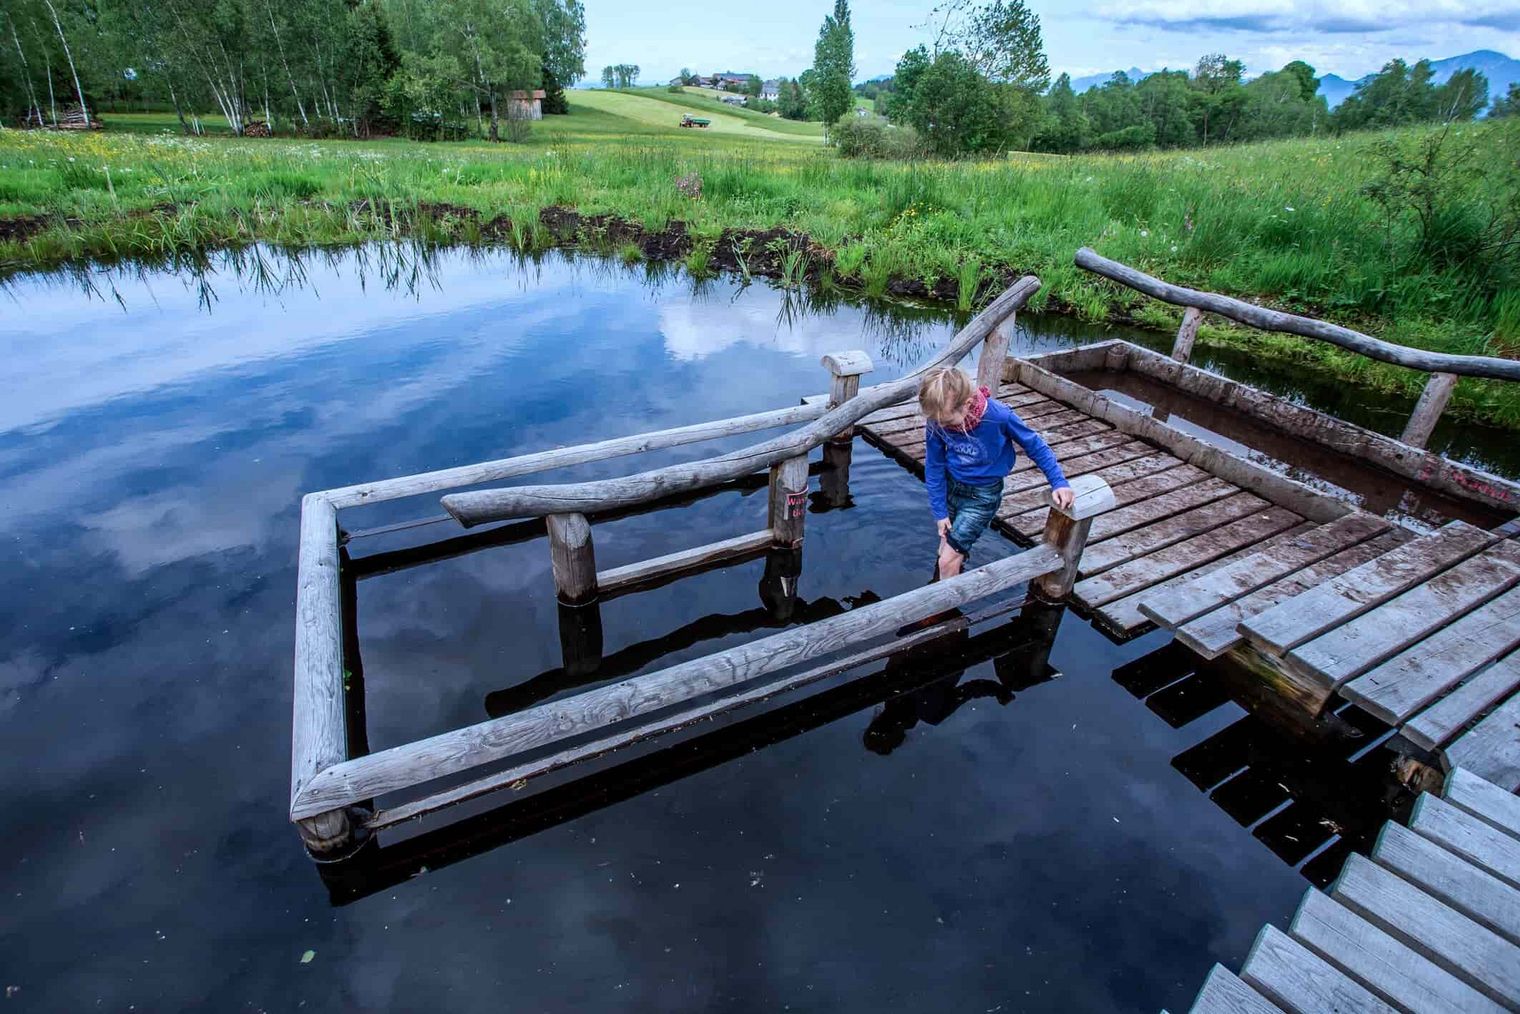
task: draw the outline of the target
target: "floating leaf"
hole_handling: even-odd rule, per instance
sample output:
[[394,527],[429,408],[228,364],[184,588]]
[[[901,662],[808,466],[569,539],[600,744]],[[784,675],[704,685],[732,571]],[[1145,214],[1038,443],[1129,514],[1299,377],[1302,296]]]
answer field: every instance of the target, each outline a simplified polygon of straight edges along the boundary
[[303,954],[300,960],[300,963],[307,964],[313,960],[316,952],[313,950],[308,949]]

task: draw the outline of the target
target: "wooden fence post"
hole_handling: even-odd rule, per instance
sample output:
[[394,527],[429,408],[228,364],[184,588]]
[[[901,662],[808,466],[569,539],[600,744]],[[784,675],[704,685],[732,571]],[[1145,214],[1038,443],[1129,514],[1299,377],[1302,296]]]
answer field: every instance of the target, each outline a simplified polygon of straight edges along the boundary
[[1455,374],[1437,372],[1431,374],[1413,411],[1400,439],[1403,443],[1420,448],[1424,448],[1448,402],[1458,378]]
[[[825,354],[820,361],[830,371],[832,379],[827,406],[830,411],[858,395],[861,375],[871,372],[875,367],[867,352],[857,350]],[[853,427],[848,427],[834,436],[834,440],[847,440],[853,438]]]
[[803,454],[783,461],[771,467],[769,489],[769,523],[775,546],[794,547],[802,543],[809,482],[807,456]]
[[1188,306],[1184,312],[1171,354],[1171,358],[1184,364],[1188,363],[1197,333],[1204,313],[1195,306]]
[[1011,336],[1015,329],[1015,314],[1010,313],[1002,322],[998,324],[983,342],[978,359],[976,382],[978,387],[987,387],[995,397],[1003,385],[1003,372]]
[[559,600],[568,605],[579,605],[594,600],[598,595],[597,575],[591,529],[586,517],[579,513],[547,515],[546,520],[550,543],[552,572]]
[[1064,564],[1060,569],[1036,578],[1030,586],[1036,597],[1051,602],[1059,601],[1069,595],[1077,577],[1079,563],[1094,516],[1115,506],[1115,498],[1108,484],[1094,475],[1083,475],[1069,480],[1076,501],[1068,512],[1051,505],[1042,541],[1061,555]]

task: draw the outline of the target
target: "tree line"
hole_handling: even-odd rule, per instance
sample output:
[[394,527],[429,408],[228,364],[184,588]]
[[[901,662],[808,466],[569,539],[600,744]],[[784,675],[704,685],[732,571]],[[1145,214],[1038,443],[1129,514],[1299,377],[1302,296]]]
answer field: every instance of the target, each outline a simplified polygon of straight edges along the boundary
[[0,16],[0,117],[34,125],[56,125],[69,115],[92,120],[101,104],[172,108],[185,132],[200,133],[199,114],[220,111],[235,134],[276,130],[314,136],[398,133],[430,138],[473,128],[497,141],[507,120],[509,136],[523,132],[522,104],[508,101],[512,91],[544,89],[543,112],[566,112],[564,89],[583,76],[585,19],[581,0],[5,0]]

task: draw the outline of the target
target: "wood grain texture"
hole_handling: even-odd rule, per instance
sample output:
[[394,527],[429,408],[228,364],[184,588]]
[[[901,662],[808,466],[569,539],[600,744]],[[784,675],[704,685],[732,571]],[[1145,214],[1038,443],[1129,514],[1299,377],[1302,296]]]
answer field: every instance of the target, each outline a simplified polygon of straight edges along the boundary
[[1510,1007],[1520,1005],[1520,948],[1394,873],[1357,854],[1351,855],[1330,892],[1333,898],[1497,1002]]
[[338,509],[382,502],[532,474],[659,449],[804,423],[820,418],[827,410],[826,403],[809,404],[545,451],[328,490],[325,494]]
[[1164,519],[1107,539],[1093,546],[1084,558],[1082,568],[1084,578],[1099,574],[1112,567],[1153,553],[1158,550],[1268,508],[1270,504],[1253,494],[1242,491],[1197,508],[1180,512]]
[[1190,359],[1197,333],[1203,318],[1203,313],[1197,307],[1189,306],[1185,308],[1170,356],[1179,363],[1187,363]]
[[[1168,454],[1159,453],[1098,469],[1090,473],[1109,483],[1114,495],[1116,507],[1123,507],[1208,478],[1206,474],[1194,466],[1183,465]],[[1038,491],[1028,491],[1011,498],[1005,498],[1003,510],[1012,512],[1001,515],[1001,520],[1019,534],[1031,536],[1042,530],[1047,511],[1045,507],[1029,506],[1043,502],[1043,494]]]
[[1190,1014],[1281,1014],[1279,1008],[1258,993],[1222,965],[1216,963],[1209,973],[1190,1010]]
[[1281,655],[1429,578],[1488,546],[1494,541],[1488,533],[1457,520],[1429,536],[1419,538],[1242,622],[1241,628],[1246,637],[1261,650]]
[[1404,726],[1402,733],[1417,746],[1433,751],[1443,746],[1467,725],[1493,706],[1520,688],[1520,653],[1514,653],[1473,674],[1454,690],[1419,713]]
[[1391,1014],[1397,1010],[1384,1002],[1358,982],[1345,974],[1298,941],[1269,924],[1259,934],[1242,967],[1241,978],[1284,1010],[1304,1014],[1329,1014],[1334,1011],[1361,1014]]
[[1391,531],[1333,555],[1320,562],[1270,584],[1255,592],[1229,603],[1186,623],[1176,631],[1178,640],[1206,659],[1215,658],[1233,649],[1245,639],[1237,627],[1244,620],[1317,586],[1335,576],[1353,569],[1409,541],[1410,536],[1404,529],[1396,528]]
[[1516,838],[1520,838],[1520,798],[1470,771],[1459,767],[1449,773],[1441,795],[1445,800]]
[[1456,564],[1409,589],[1366,610],[1312,640],[1292,649],[1287,656],[1292,662],[1324,681],[1327,686],[1337,687],[1485,603],[1520,582],[1520,545],[1501,543]]
[[1509,792],[1520,791],[1520,692],[1499,705],[1470,730],[1447,745],[1443,752],[1444,761],[1450,766],[1465,767]]
[[1111,512],[1095,524],[1090,541],[1097,543],[1182,514],[1224,499],[1240,492],[1239,488],[1223,479],[1210,477],[1193,484],[1154,495],[1120,509]]
[[809,486],[808,457],[804,454],[779,462],[771,467],[768,494],[768,518],[773,540],[779,546],[795,547],[801,543],[804,533],[807,494]]
[[606,597],[618,594],[626,589],[726,560],[759,552],[774,544],[774,535],[770,528],[643,561],[599,572],[596,577],[596,585],[600,596]]
[[399,789],[416,786],[657,711],[896,631],[901,626],[1008,589],[1061,566],[1059,554],[1042,545],[933,584],[805,626],[794,628],[716,653],[496,719],[348,761],[320,773],[306,784],[292,809],[293,818],[307,816]]
[[[1073,593],[1086,605],[1095,608],[1153,586],[1172,577],[1198,568],[1234,551],[1277,534],[1300,523],[1302,519],[1291,511],[1278,506],[1246,516],[1117,566],[1077,583]],[[1105,543],[1091,549],[1088,555],[1103,547]]]
[[1451,373],[1433,373],[1427,381],[1400,438],[1402,442],[1413,447],[1424,448],[1428,441],[1454,390],[1458,377]]
[[1502,1006],[1406,945],[1327,896],[1312,889],[1305,896],[1290,926],[1289,934],[1347,972],[1389,1004],[1416,1014],[1476,1014],[1503,1011]]
[[1078,266],[1163,301],[1182,306],[1190,306],[1265,330],[1292,334],[1324,341],[1377,360],[1418,370],[1508,380],[1520,380],[1520,362],[1496,357],[1455,355],[1431,352],[1390,343],[1347,328],[1310,318],[1268,309],[1228,297],[1172,285],[1115,261],[1102,257],[1085,246],[1076,253],[1075,262]]
[[444,507],[464,526],[511,518],[574,512],[585,513],[625,506],[736,479],[806,453],[873,412],[916,395],[920,376],[935,366],[958,363],[1010,313],[1023,306],[1040,286],[1038,279],[1028,275],[1000,295],[952,338],[947,349],[921,368],[896,381],[870,388],[810,423],[774,439],[702,461],[683,463],[612,479],[547,486],[524,486],[451,494],[443,498]]
[[569,605],[584,604],[597,596],[597,574],[591,526],[584,515],[576,513],[549,515],[545,520],[551,555],[551,571],[559,600]]
[[[1345,684],[1341,692],[1348,699],[1389,724],[1400,724],[1448,689],[1520,646],[1520,589],[1514,588],[1438,629],[1429,636]],[[1520,671],[1515,671],[1514,680],[1520,683]],[[1365,615],[1374,617],[1381,609]]]
[[984,341],[978,356],[976,382],[979,387],[986,387],[990,390],[997,391],[1002,381],[1003,372],[1011,337],[1016,333],[1016,314],[1011,314],[1000,323]]
[[1011,371],[1017,381],[1106,422],[1123,432],[1145,440],[1187,462],[1316,522],[1327,522],[1350,512],[1349,506],[1312,488],[1161,422],[1147,414],[1131,409],[1071,381],[1048,372],[1031,360],[1011,360]]
[[[347,738],[345,712],[338,535],[335,506],[319,493],[303,497],[299,540],[294,659],[291,790],[292,806],[299,793],[321,772],[345,760]],[[302,816],[316,816],[320,810]]]
[[1513,943],[1520,944],[1520,892],[1433,842],[1391,820],[1384,827],[1371,853],[1373,860]]
[[874,371],[874,364],[868,353],[862,350],[849,350],[845,351],[826,353],[821,358],[821,363],[834,377],[857,376]]
[[1442,799],[1426,793],[1417,800],[1409,821],[1412,830],[1444,847],[1488,872],[1513,888],[1520,888],[1520,842],[1489,824]]
[[1274,546],[1271,552],[1251,555],[1196,581],[1177,586],[1164,593],[1154,593],[1142,599],[1139,609],[1151,620],[1168,629],[1174,629],[1193,619],[1333,554],[1388,530],[1389,522],[1366,514],[1351,514]]

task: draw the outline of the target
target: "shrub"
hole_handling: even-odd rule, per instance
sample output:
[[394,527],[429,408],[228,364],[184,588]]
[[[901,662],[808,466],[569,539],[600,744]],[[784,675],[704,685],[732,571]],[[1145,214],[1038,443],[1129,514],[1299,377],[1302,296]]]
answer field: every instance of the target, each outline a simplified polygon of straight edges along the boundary
[[923,156],[923,147],[917,134],[911,127],[894,126],[879,118],[864,118],[847,114],[832,127],[830,137],[844,158],[911,159]]
[[1154,123],[1148,122],[1143,124],[1135,125],[1100,135],[1094,141],[1094,147],[1103,150],[1128,150],[1150,148],[1156,143],[1156,129]]

